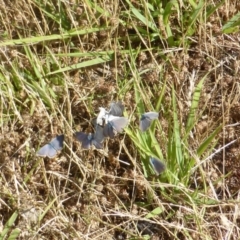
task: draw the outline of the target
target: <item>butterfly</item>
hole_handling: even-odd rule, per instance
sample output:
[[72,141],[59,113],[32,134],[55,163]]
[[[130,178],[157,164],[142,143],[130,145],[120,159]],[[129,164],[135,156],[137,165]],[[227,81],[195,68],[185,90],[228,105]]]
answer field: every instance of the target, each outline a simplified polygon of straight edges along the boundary
[[98,115],[96,120],[93,120],[93,124],[96,125],[96,124],[102,126],[103,128],[103,135],[106,137],[114,138],[114,137],[117,133],[122,132],[123,128],[128,124],[128,119],[124,117],[123,118],[124,105],[120,102],[114,102],[110,104],[110,108],[109,111],[104,108],[100,107],[99,109],[100,111]]
[[161,174],[165,169],[166,167],[164,163],[158,159],[156,158],[150,157],[150,163],[154,170],[156,174],[157,175]]
[[123,116],[124,106],[121,102],[117,102],[117,103],[114,102],[110,104],[110,108],[109,111],[102,107],[99,108],[100,111],[97,117],[96,123],[102,126],[103,126],[107,118],[109,118],[109,116],[116,116],[121,117]]
[[103,127],[97,124],[95,126],[95,132],[93,135],[92,133],[76,132],[75,135],[76,139],[80,142],[81,142],[82,146],[84,149],[89,149],[93,144],[97,149],[101,149],[103,148],[102,144],[104,139],[103,128]]
[[57,152],[61,150],[63,148],[64,136],[65,135],[60,135],[53,139],[47,144],[40,148],[36,154],[37,156],[44,157],[54,158],[56,156]]
[[147,130],[150,126],[151,122],[155,119],[158,119],[159,113],[157,112],[147,112],[143,114],[142,115],[140,119],[140,130],[143,132]]

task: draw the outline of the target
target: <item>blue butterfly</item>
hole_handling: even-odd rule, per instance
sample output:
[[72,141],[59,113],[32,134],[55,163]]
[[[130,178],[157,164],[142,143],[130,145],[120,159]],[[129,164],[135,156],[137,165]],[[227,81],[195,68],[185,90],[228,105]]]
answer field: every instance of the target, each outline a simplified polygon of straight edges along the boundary
[[159,113],[157,112],[147,112],[143,114],[142,115],[140,121],[140,130],[143,132],[147,130],[149,128],[151,123],[154,119],[158,119]]
[[53,139],[49,143],[45,145],[41,148],[39,150],[36,154],[37,156],[44,157],[54,158],[56,156],[57,152],[61,150],[63,148],[64,136],[65,135],[60,135]]
[[124,117],[123,116],[124,106],[121,102],[117,102],[117,103],[114,102],[110,104],[110,109],[108,112],[105,108],[99,107],[100,111],[96,120],[97,121],[93,120],[93,123],[96,127],[96,124],[102,126],[103,128],[103,135],[106,137],[114,138],[114,137],[117,133],[122,132],[123,128],[128,124],[128,119]]
[[166,167],[164,163],[158,159],[156,158],[150,157],[150,163],[154,170],[156,174],[157,175],[161,174],[165,169]]
[[103,148],[102,143],[103,145],[104,136],[103,131],[103,127],[97,124],[95,126],[95,133],[93,134],[91,133],[77,132],[75,134],[76,139],[80,142],[81,142],[82,146],[85,149],[89,149],[93,144],[97,149],[101,149]]
[[124,106],[121,102],[117,102],[117,103],[114,102],[110,104],[110,109],[109,111],[104,108],[100,107],[99,109],[100,111],[97,117],[96,123],[102,126],[103,126],[109,117],[110,116],[122,117],[123,116]]

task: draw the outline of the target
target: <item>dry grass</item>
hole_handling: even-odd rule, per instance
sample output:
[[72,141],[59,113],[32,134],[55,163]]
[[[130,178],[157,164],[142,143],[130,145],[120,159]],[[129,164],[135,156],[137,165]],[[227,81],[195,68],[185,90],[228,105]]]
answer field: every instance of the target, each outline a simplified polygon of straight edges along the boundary
[[[160,1],[102,1],[46,1],[42,0],[14,1],[0,1],[0,56],[1,60],[0,71],[0,165],[1,169],[0,178],[0,239],[240,239],[240,144],[239,140],[240,126],[240,82],[239,78],[240,52],[238,26],[232,26],[226,30],[225,24],[236,15],[240,7],[239,1],[215,1],[199,3],[183,1],[165,4]],[[84,150],[72,137],[76,130],[92,131],[91,120],[97,115],[99,106],[108,107],[111,101],[122,100],[126,108],[126,115],[132,120],[129,128],[115,139],[107,141],[103,150]],[[35,156],[36,151],[58,134],[65,134],[65,148],[55,159],[42,159]],[[137,131],[139,114],[145,111],[160,110],[160,118],[148,134],[142,135]],[[167,171],[158,178],[153,176],[148,161],[149,155],[160,157],[167,163]]]

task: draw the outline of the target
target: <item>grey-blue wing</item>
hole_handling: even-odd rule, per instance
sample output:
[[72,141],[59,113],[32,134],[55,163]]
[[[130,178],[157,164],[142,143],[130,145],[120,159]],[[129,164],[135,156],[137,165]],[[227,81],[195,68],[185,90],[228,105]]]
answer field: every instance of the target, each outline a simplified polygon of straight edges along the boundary
[[111,119],[109,123],[110,123],[114,130],[115,128],[116,132],[122,132],[122,130],[126,127],[128,123],[128,119],[124,117],[117,117],[119,118],[115,118]]
[[115,132],[110,122],[108,122],[108,123],[104,125],[103,129],[103,133],[105,137],[114,138],[115,134]]
[[52,140],[49,144],[57,151],[61,150],[63,148],[64,136],[65,135],[60,135],[58,136]]
[[150,127],[151,121],[150,119],[143,116],[142,116],[140,120],[140,129],[143,133],[145,131]]
[[97,123],[97,118],[94,118],[94,120],[93,118],[91,122],[94,127],[95,129],[98,124]]
[[149,128],[151,123],[154,119],[158,119],[159,113],[157,112],[147,112],[143,114],[142,115],[140,121],[140,130],[143,132],[147,130]]
[[118,102],[116,103],[114,102],[110,104],[109,116],[110,115],[122,117],[123,116],[124,106],[122,103],[123,102]]
[[44,157],[54,158],[56,156],[57,152],[61,150],[63,148],[64,136],[65,135],[60,135],[55,138],[51,140],[51,142],[45,145],[41,148],[39,150],[36,154],[37,156]]
[[164,163],[160,161],[160,160],[156,158],[150,157],[150,162],[154,170],[157,175],[161,174],[165,169],[166,168]]
[[142,115],[145,116],[147,118],[152,119],[150,120],[158,119],[159,115],[159,113],[157,112],[146,112]]
[[52,158],[56,156],[57,152],[57,150],[53,148],[51,144],[50,143],[43,146],[43,147],[39,149],[39,151],[35,154],[38,156],[42,157],[46,157],[46,156],[50,158]]
[[92,137],[91,134],[87,134],[83,132],[76,132],[75,135],[76,139],[80,142],[81,142],[82,148],[87,149],[89,149],[91,146],[92,141]]
[[92,144],[98,149],[102,149],[103,148],[102,144],[103,142],[105,137],[103,131],[104,128],[103,127],[99,125],[95,125],[95,132],[93,136]]

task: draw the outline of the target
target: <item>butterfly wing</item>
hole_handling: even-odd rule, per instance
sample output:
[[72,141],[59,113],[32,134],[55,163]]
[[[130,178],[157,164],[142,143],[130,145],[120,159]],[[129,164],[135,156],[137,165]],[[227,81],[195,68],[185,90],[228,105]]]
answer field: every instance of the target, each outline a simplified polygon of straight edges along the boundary
[[116,132],[112,126],[110,122],[108,122],[108,123],[104,125],[103,131],[103,135],[106,137],[108,137],[112,139],[113,137],[114,139],[114,137],[116,133]]
[[102,145],[104,138],[103,127],[99,125],[95,125],[95,133],[93,137],[92,143],[97,149],[101,149],[103,148]]
[[158,119],[159,113],[157,112],[147,112],[143,114],[142,115],[140,121],[140,130],[143,132],[147,130],[149,128],[152,121],[152,120],[157,119]]
[[120,117],[110,116],[108,119],[109,122],[113,128],[116,132],[122,132],[123,128],[125,128],[126,127],[128,123],[128,119],[124,117]]
[[55,138],[51,140],[51,142],[45,145],[41,148],[39,150],[36,154],[37,156],[44,157],[54,158],[56,156],[57,152],[61,150],[63,147],[64,135],[60,135]]
[[49,144],[57,151],[61,150],[63,148],[64,136],[65,135],[60,135],[58,136],[52,140]]
[[150,126],[151,122],[152,121],[144,116],[142,116],[140,120],[140,130],[143,132],[147,130]]
[[157,112],[147,112],[143,114],[145,117],[151,119],[151,120],[158,119],[159,115],[159,113]]
[[57,152],[49,143],[45,145],[41,148],[39,150],[36,154],[37,156],[42,157],[46,157],[46,156],[50,158],[52,158],[56,156]]
[[97,118],[95,118],[91,120],[91,123],[94,127],[95,128],[97,124]]
[[81,142],[83,148],[85,149],[89,149],[91,145],[92,141],[92,134],[87,134],[83,132],[76,132],[75,135],[76,139],[80,142]]
[[150,157],[150,162],[156,174],[157,175],[161,174],[165,169],[166,168],[165,164],[158,159],[156,158]]
[[123,116],[124,106],[122,103],[123,102],[118,102],[116,103],[114,102],[110,104],[109,116],[110,115],[122,117]]

